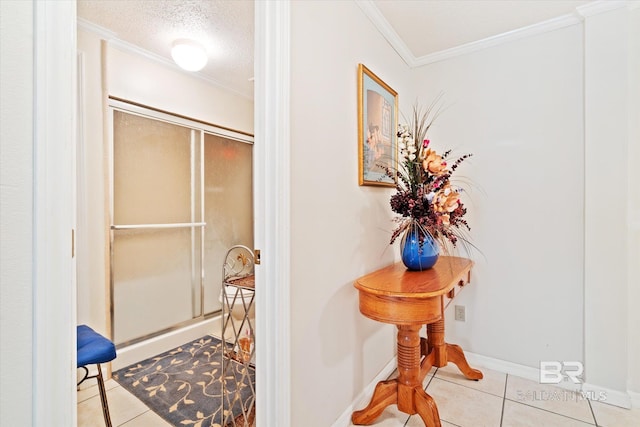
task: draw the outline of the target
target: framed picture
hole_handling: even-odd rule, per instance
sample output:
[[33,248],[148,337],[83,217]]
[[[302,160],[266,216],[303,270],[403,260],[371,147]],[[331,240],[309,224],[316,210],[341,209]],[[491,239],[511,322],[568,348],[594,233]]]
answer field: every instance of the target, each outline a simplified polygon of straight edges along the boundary
[[385,167],[395,170],[397,166],[397,92],[387,85],[364,65],[359,63],[358,68],[358,142],[359,164],[359,185],[394,186],[396,182],[385,174]]

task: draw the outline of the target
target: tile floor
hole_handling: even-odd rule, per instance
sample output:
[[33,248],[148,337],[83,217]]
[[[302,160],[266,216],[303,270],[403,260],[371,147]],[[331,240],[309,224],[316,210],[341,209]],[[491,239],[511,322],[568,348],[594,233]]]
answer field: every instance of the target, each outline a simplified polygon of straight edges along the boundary
[[[627,410],[603,403],[582,399],[579,394],[510,375],[494,371],[478,366],[485,373],[482,381],[469,381],[460,375],[455,366],[451,364],[444,368],[434,369],[425,379],[426,390],[436,400],[443,427],[577,427],[594,426],[619,427],[640,427],[640,409]],[[109,405],[113,426],[134,427],[171,427],[167,423],[114,381],[110,379],[107,383]],[[78,392],[78,427],[104,427],[97,387],[94,386]],[[379,427],[424,427],[419,416],[406,416],[393,405],[386,409],[373,425]]]
[[[455,365],[450,364],[446,367],[432,370],[424,382],[427,391],[434,399],[438,407],[442,427],[576,427],[584,426],[629,427],[640,427],[640,409],[628,410],[599,402],[582,399],[580,394],[477,366],[485,374],[481,381],[469,381],[462,376]],[[424,427],[423,421],[417,415],[409,416],[400,412],[392,405],[386,409],[373,425],[377,427]]]

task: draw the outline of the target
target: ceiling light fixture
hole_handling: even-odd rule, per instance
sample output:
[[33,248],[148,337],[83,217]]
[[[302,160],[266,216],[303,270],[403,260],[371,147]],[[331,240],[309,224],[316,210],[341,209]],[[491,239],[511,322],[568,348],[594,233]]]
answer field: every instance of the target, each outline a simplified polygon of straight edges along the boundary
[[208,60],[206,51],[202,45],[192,40],[186,39],[179,39],[174,42],[172,47],[171,54],[173,59],[178,66],[188,71],[198,71],[205,67]]

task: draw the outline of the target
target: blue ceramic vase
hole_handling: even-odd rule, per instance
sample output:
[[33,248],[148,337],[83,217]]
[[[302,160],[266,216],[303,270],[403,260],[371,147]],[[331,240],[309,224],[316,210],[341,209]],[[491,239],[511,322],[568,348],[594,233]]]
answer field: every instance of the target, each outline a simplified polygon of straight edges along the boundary
[[[415,226],[411,226],[405,233],[402,238],[400,245],[402,261],[409,271],[422,271],[433,267],[437,261],[439,256],[439,247],[438,243],[430,234]],[[424,234],[424,239],[421,245],[419,234]]]

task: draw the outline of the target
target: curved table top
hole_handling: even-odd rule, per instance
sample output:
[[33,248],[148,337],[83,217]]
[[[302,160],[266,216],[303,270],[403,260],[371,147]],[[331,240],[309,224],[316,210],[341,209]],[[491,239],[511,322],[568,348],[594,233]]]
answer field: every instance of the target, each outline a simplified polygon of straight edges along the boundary
[[474,264],[472,260],[460,257],[440,256],[433,268],[422,271],[408,271],[401,261],[366,275],[357,279],[354,285],[359,291],[385,298],[430,298],[446,294],[460,282],[465,282],[469,280],[470,271]]

